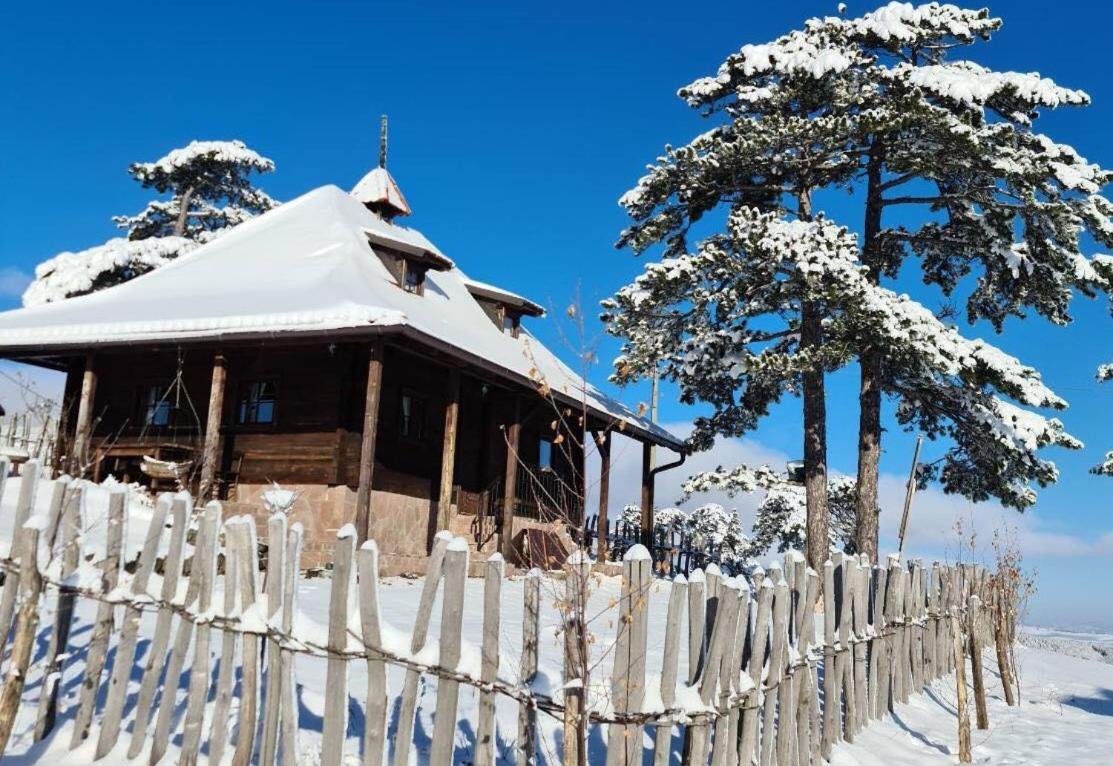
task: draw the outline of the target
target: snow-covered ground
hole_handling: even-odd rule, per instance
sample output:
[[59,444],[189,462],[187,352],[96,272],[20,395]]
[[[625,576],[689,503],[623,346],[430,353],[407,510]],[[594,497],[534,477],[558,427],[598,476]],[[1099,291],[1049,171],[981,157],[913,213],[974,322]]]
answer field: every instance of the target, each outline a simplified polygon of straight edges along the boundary
[[[991,654],[987,654],[990,731],[973,733],[975,762],[999,764],[1109,764],[1113,750],[1113,665],[1054,652],[1048,648],[1018,647],[1022,684],[1021,707],[1005,707]],[[896,764],[920,765],[954,763],[956,735],[953,681],[948,679],[935,683],[928,693],[899,708],[895,716],[873,724],[852,744],[839,744],[833,761],[836,766]],[[43,743],[31,744],[30,730],[42,680],[36,669],[31,674],[6,763],[49,763],[53,766],[85,764],[91,762],[94,739],[72,753],[68,747],[85,651],[91,632],[92,609],[84,603],[79,606],[69,659],[62,680],[60,728]],[[316,763],[324,707],[325,661],[303,656],[296,663],[303,763]],[[520,659],[524,578],[513,578],[504,584],[499,675],[515,680]],[[543,587],[542,634],[539,688],[549,690],[559,686],[561,647],[556,637],[558,585],[547,581]],[[383,617],[398,636],[410,633],[422,581],[391,578],[382,584]],[[306,580],[299,586],[299,633],[322,635],[327,618],[329,579]],[[618,578],[602,578],[592,597],[593,630],[600,638],[599,645],[608,645],[615,629],[613,604],[619,593]],[[350,662],[348,754],[352,763],[358,762],[365,681],[364,663]],[[482,580],[470,580],[466,588],[464,669],[475,663],[481,627]],[[461,690],[455,762],[469,764],[478,706],[474,689]],[[668,585],[661,581],[650,596],[650,614],[663,617],[650,622],[648,666],[653,674],[660,669]],[[414,737],[417,763],[425,763],[432,733],[435,681],[423,683]],[[513,764],[517,704],[500,699],[497,709],[499,764]],[[103,764],[125,764],[140,674],[135,670],[120,742]],[[542,764],[558,764],[559,725],[542,714]],[[0,512],[0,539],[9,536],[17,482],[9,483]],[[603,762],[606,735],[598,726],[589,739],[591,763]],[[593,671],[593,683],[605,684],[610,672],[610,656],[602,656]],[[88,517],[95,520],[103,510],[105,491],[92,490]],[[392,698],[401,687],[403,672],[392,668],[389,677]],[[1072,635],[1060,631],[1043,639],[1071,643]],[[42,624],[52,623],[53,598],[48,598]],[[435,611],[429,636],[436,638],[439,630],[439,606]],[[178,692],[179,722],[185,706],[184,679]],[[129,540],[140,538],[142,522],[128,529]],[[89,546],[96,547],[98,524],[92,523]],[[1080,646],[1106,639],[1111,637],[1083,636]],[[140,635],[150,637],[153,622],[147,617]],[[164,762],[175,762],[177,735]],[[389,713],[392,729],[398,712],[396,696]],[[141,640],[139,662],[150,645]],[[39,658],[45,650],[45,637],[36,647]]]

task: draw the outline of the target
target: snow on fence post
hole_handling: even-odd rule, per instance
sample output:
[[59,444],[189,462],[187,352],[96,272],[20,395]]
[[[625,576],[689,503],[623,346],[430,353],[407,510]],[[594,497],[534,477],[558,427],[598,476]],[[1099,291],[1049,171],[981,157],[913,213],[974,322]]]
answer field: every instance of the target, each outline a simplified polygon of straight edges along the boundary
[[321,757],[321,766],[339,766],[342,762],[348,719],[348,659],[343,655],[347,648],[349,604],[354,577],[353,562],[355,550],[356,532],[354,525],[347,524],[338,531],[334,551],[329,604],[329,617],[327,647],[329,651],[327,662]]
[[[154,569],[167,512],[167,505],[171,507],[172,519],[169,546],[164,562],[155,631],[144,666],[128,754],[129,760],[137,757],[143,749],[158,683],[166,662],[174,614],[169,604],[174,599],[181,576],[186,537],[193,503],[187,494],[174,495],[164,494],[159,498],[142,551],[137,574],[132,586],[132,598],[147,599],[147,583]],[[113,670],[115,680],[117,667],[127,658],[126,667],[120,667],[118,698],[113,712],[112,725],[108,727],[109,709],[114,707],[111,698],[105,712],[97,751],[107,753],[115,743],[131,671],[139,625],[140,613],[138,606],[128,605],[124,632]],[[124,640],[130,642],[125,655]]]
[[[237,630],[223,629],[216,695],[211,724],[209,742],[209,761],[215,764],[221,763],[228,739],[230,707],[233,691]],[[238,592],[239,551],[234,539],[236,525],[240,523],[240,517],[232,517],[224,523],[223,611],[226,617],[235,616]]]
[[[266,619],[270,628],[280,629],[280,612],[282,607],[286,575],[285,554],[288,520],[283,512],[274,512],[268,520],[268,545],[267,572],[265,586],[267,601]],[[266,654],[267,664],[264,706],[264,722],[262,734],[262,763],[275,764],[278,745],[278,732],[281,709],[281,657],[279,640],[269,636],[266,643]]]
[[[717,586],[718,601],[715,622],[708,645],[706,660],[700,680],[699,689],[700,700],[704,708],[711,708],[720,678],[720,667],[727,653],[728,645],[734,640],[733,617],[739,606],[738,587],[733,580],[719,582]],[[690,728],[690,750],[687,763],[702,766],[706,763],[711,728],[710,721],[701,721]],[[633,745],[625,750],[627,755],[636,758],[640,755],[640,727]],[[641,760],[626,761],[626,766],[632,766]],[[640,708],[640,696],[637,702]],[[641,646],[644,652],[644,641]]]
[[713,631],[719,603],[719,591],[723,580],[722,573],[717,564],[710,562],[704,570],[705,576],[705,597],[706,601],[705,632],[704,641],[709,644],[710,636]]
[[38,548],[44,520],[40,517],[32,517],[24,524],[19,535],[21,576],[19,580],[19,595],[20,603],[8,666],[0,692],[0,757],[4,754],[16,719],[35,640],[38,617],[38,609],[43,580],[38,568]]
[[[462,641],[462,624],[469,552],[466,540],[457,536],[447,545],[444,563],[444,589],[440,630],[440,641],[439,666],[445,670],[456,671],[460,661]],[[430,766],[449,766],[453,761],[453,745],[457,724],[459,681],[442,675],[438,680],[433,734],[429,760]]]
[[[249,766],[255,747],[255,737],[258,712],[260,638],[255,632],[243,632],[242,644],[241,699],[236,744],[231,766]],[[254,609],[258,594],[259,568],[255,521],[246,515],[235,530],[235,538],[239,549],[236,557],[238,561],[240,570],[237,578],[239,582],[241,614],[245,614]]]
[[706,618],[707,614],[706,577],[702,569],[697,568],[690,573],[688,581],[688,612],[689,616],[688,627],[688,670],[687,681],[689,685],[695,684],[699,677],[702,661],[706,650],[705,637]]
[[[423,649],[426,641],[429,623],[438,587],[442,578],[443,562],[447,545],[452,538],[451,532],[441,530],[434,538],[434,543],[429,557],[411,640],[410,651],[415,655]],[[394,742],[393,766],[409,766],[409,755],[411,748],[420,672],[412,668],[407,668],[404,680]]]
[[361,630],[361,636],[367,658],[367,690],[363,763],[367,766],[381,766],[385,752],[388,699],[386,663],[375,655],[383,649],[378,577],[379,567],[379,550],[374,540],[366,540],[357,553],[358,584]]
[[[538,669],[540,595],[541,571],[535,568],[528,572],[524,581],[523,596],[523,644],[520,669],[520,684],[528,691],[534,680]],[[536,709],[527,702],[519,701],[516,759],[517,766],[533,766],[536,762],[537,730]]]
[[[647,596],[652,577],[652,556],[643,545],[638,544],[631,547],[623,557],[623,575],[619,608],[619,616],[611,688],[613,708],[617,714],[641,712],[645,689],[646,661],[645,655],[648,629]],[[610,724],[608,728],[607,766],[631,766],[641,763],[643,726],[635,724],[618,725]],[[705,668],[705,677],[708,672],[718,673]]]
[[[793,684],[790,654],[789,632],[792,621],[792,592],[787,581],[780,572],[776,572],[775,577],[779,578],[775,585],[774,606],[774,640],[771,669],[774,675],[771,679],[776,681],[776,698],[778,718],[776,728],[774,762],[778,764],[787,764],[791,757],[792,745],[796,735],[793,719]],[[773,706],[767,706],[766,713],[770,712]],[[770,718],[770,729],[774,728]]]
[[[34,504],[41,472],[41,467],[37,460],[32,459],[25,463],[22,473],[9,546],[8,563],[18,563],[24,547],[21,543],[21,539],[25,532],[24,527],[31,515]],[[9,567],[6,573],[3,591],[0,595],[0,648],[7,642],[13,625],[17,596],[21,592],[18,568]],[[68,477],[63,477],[55,486],[51,506],[53,512],[55,497],[60,508]]]
[[[688,594],[688,581],[682,574],[678,574],[672,582],[667,614],[660,685],[660,694],[665,710],[674,707],[677,680],[682,619]],[[668,766],[671,759],[672,723],[658,723],[654,737],[654,766]]]
[[196,763],[199,755],[204,717],[204,710],[208,697],[211,657],[210,651],[212,632],[211,620],[212,598],[217,562],[222,514],[222,507],[219,501],[209,501],[204,510],[191,572],[191,580],[196,576],[198,584],[197,614],[200,620],[196,628],[194,643],[194,652],[188,684],[187,705],[183,727],[179,763],[190,766]]
[[[282,766],[296,766],[298,755],[298,705],[294,674],[294,651],[284,647],[280,649],[281,655],[280,673],[281,679],[280,749]],[[286,544],[284,588],[281,627],[282,633],[289,637],[292,633],[304,532],[301,523],[295,523],[288,528]],[[382,766],[382,755],[374,766]]]
[[[498,669],[501,604],[501,587],[505,572],[505,562],[501,554],[495,553],[488,558],[485,570],[483,625],[481,655],[481,681],[489,684],[497,680]],[[485,688],[480,693],[474,760],[475,766],[493,766],[495,758],[496,731],[495,726],[495,693]]]
[[[587,626],[584,620],[587,604],[587,581],[590,575],[591,562],[585,553],[578,549],[571,552],[565,564],[565,596],[562,608],[563,634],[564,638],[563,667],[564,697],[563,766],[586,766],[586,721],[583,717],[586,711],[586,690],[589,679],[585,677],[588,665],[587,650]],[[489,707],[487,712],[493,724],[494,704],[493,696],[485,700],[481,698],[480,719],[484,732],[490,731],[490,723],[484,725],[485,702]],[[489,613],[485,607],[483,657],[486,668],[488,640],[487,624]],[[497,631],[493,642],[494,649],[497,653]],[[497,615],[491,618],[497,626]],[[480,762],[488,765],[489,759]]]
[[[33,740],[40,741],[54,728],[57,699],[77,595],[71,587],[60,586],[55,601],[55,616],[45,657],[38,663],[42,668],[43,676]],[[43,541],[48,561],[54,561],[57,550],[60,555],[60,577],[63,582],[74,574],[81,560],[81,535],[84,525],[84,489],[79,485],[72,485],[65,498],[61,513],[56,515],[53,503]],[[75,731],[81,731],[82,740],[87,735],[88,723],[79,721]]]
[[[115,605],[106,600],[98,602],[95,623],[86,658],[86,666],[80,690],[78,709],[75,718],[73,742],[79,742],[88,737],[102,675],[105,667],[110,637],[114,630],[114,619]],[[105,558],[102,563],[101,582],[101,596],[106,598],[117,586],[122,558],[123,538],[127,509],[127,493],[123,488],[114,488],[109,497],[106,536]],[[51,692],[52,697],[56,697],[56,689]]]

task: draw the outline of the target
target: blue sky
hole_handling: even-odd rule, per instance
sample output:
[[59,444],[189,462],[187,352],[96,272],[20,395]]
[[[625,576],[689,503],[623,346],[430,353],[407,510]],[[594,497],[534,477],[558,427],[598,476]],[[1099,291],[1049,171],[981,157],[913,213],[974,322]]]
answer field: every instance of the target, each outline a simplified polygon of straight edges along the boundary
[[[637,259],[611,246],[625,221],[616,201],[667,142],[684,143],[707,125],[674,96],[677,87],[714,70],[725,55],[747,42],[763,42],[815,15],[834,13],[836,3],[697,2],[685,3],[459,3],[410,5],[377,2],[129,4],[105,3],[7,4],[0,14],[0,303],[12,307],[36,263],[62,250],[86,248],[115,234],[109,216],[137,211],[149,197],[124,173],[130,161],[154,159],[194,138],[239,138],[276,161],[279,170],[262,181],[271,194],[286,200],[327,182],[348,188],[375,162],[378,114],[388,112],[392,124],[390,166],[416,212],[411,221],[476,278],[497,282],[549,305],[564,306],[579,289],[588,308],[638,273]],[[1039,568],[1042,594],[1033,606],[1033,620],[1113,629],[1113,599],[1106,594],[1095,612],[1066,595],[1068,583],[1107,576],[1113,563],[1112,481],[1086,472],[1113,443],[1113,383],[1101,389],[1092,376],[1098,362],[1113,360],[1113,327],[1106,303],[1081,301],[1072,328],[1054,328],[1039,320],[1011,323],[996,343],[1043,370],[1049,383],[1073,404],[1062,419],[1088,446],[1082,454],[1057,453],[1063,477],[1025,517],[926,492],[916,509],[914,541],[929,556],[944,551],[943,530],[955,513],[972,513],[984,534],[1005,519],[1019,525],[1030,563]],[[1109,9],[1096,5],[1011,2],[993,8],[1007,23],[994,42],[974,48],[973,58],[995,68],[1034,70],[1092,94],[1093,107],[1046,115],[1041,128],[1094,161],[1113,167],[1107,127],[1113,114],[1113,87],[1108,76]],[[743,444],[723,445],[708,465],[743,456],[779,460],[799,454],[798,405],[790,400]],[[830,380],[830,455],[835,470],[854,472],[856,370]],[[894,497],[911,458],[913,435],[889,431],[882,465]],[[661,420],[681,425],[693,415],[665,388]],[[909,278],[899,286],[934,305],[939,299]],[[551,320],[533,324],[540,337],[560,345]],[[832,198],[827,211],[840,220],[848,202]],[[928,444],[924,458],[933,460],[943,448]],[[616,345],[605,342],[600,357],[610,360]],[[849,3],[852,15],[874,5]],[[645,394],[635,389],[623,395],[635,402]],[[898,508],[885,506],[889,528]]]

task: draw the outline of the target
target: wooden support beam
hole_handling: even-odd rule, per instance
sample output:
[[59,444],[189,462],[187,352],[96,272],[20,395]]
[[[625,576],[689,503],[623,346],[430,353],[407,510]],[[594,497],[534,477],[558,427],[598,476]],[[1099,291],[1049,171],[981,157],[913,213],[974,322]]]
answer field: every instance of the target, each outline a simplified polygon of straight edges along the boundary
[[93,409],[96,387],[97,377],[94,367],[94,358],[91,353],[86,355],[75,432],[75,437],[71,462],[71,471],[73,475],[80,478],[85,475],[89,467],[89,455],[92,429]]
[[609,549],[609,521],[608,517],[610,473],[611,469],[611,433],[609,429],[600,434],[596,434],[595,437],[600,456],[599,501],[598,510],[597,539],[597,560],[602,563],[608,561]]
[[500,536],[500,550],[505,559],[513,564],[512,547],[514,528],[514,510],[517,492],[516,482],[518,470],[518,454],[521,425],[521,411],[519,397],[513,396],[513,418],[506,428],[507,451],[504,484],[504,490]]
[[450,368],[447,383],[445,415],[439,497],[437,505],[437,531],[448,529],[451,521],[451,506],[459,414],[460,390],[460,371],[455,368]]
[[361,445],[359,481],[356,501],[355,522],[359,543],[365,541],[369,537],[370,511],[370,495],[374,470],[376,440],[381,397],[383,362],[383,349],[382,342],[377,340],[371,346],[369,360]]
[[654,458],[653,445],[648,442],[643,443],[641,502],[641,530],[642,544],[647,547],[651,547],[653,540],[654,510],[654,483],[653,462]]
[[216,478],[219,461],[219,450],[226,378],[226,366],[224,354],[218,351],[214,356],[209,403],[204,436],[202,467],[198,496],[202,499],[209,497],[216,499],[219,492],[219,488]]

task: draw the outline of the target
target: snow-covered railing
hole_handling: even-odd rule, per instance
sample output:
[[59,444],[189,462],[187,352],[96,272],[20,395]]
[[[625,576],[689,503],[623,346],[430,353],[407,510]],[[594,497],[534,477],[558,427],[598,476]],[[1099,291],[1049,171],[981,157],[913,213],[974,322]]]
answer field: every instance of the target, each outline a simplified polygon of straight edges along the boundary
[[[102,551],[85,561],[85,483],[63,478],[46,484],[50,500],[45,513],[35,513],[40,464],[30,461],[20,482],[10,556],[0,561],[5,580],[0,600],[0,636],[14,632],[0,696],[0,755],[9,741],[28,681],[39,680],[32,738],[49,736],[58,716],[72,717],[69,746],[88,746],[97,760],[116,750],[157,763],[176,745],[179,763],[194,763],[203,752],[215,764],[228,753],[234,763],[295,763],[301,757],[295,657],[318,657],[327,665],[320,733],[320,763],[343,763],[349,712],[363,699],[362,763],[407,765],[419,740],[418,762],[449,765],[469,746],[471,763],[493,765],[499,740],[513,742],[518,764],[532,764],[548,747],[539,738],[539,715],[564,721],[566,735],[604,725],[608,764],[641,764],[648,746],[657,765],[674,761],[674,726],[683,732],[683,764],[819,764],[834,747],[956,667],[970,642],[976,697],[980,683],[980,645],[995,639],[981,603],[996,597],[991,578],[978,568],[888,560],[882,568],[862,558],[834,553],[820,576],[795,552],[746,578],[725,576],[713,565],[667,582],[667,611],[653,606],[653,559],[645,547],[633,546],[625,553],[619,597],[610,606],[606,636],[592,636],[593,617],[573,606],[593,581],[590,559],[573,552],[562,574],[531,572],[522,581],[521,657],[516,678],[499,676],[500,641],[518,627],[503,624],[505,564],[497,554],[486,562],[481,599],[467,599],[468,544],[444,531],[435,538],[411,633],[391,628],[382,610],[378,549],[373,540],[357,547],[355,529],[346,525],[336,536],[326,632],[317,636],[299,626],[301,528],[277,513],[267,521],[265,573],[261,574],[255,519],[243,515],[224,519],[220,502],[194,510],[188,494],[164,495],[155,504],[137,558],[127,560],[128,495],[122,487],[110,493]],[[76,705],[60,711],[59,678],[76,654],[67,645],[77,603],[96,607]],[[554,691],[538,681],[543,593],[553,597],[563,636],[563,682]],[[421,678],[437,680],[431,738],[414,737]],[[498,697],[518,706],[517,730],[498,733],[495,712]],[[461,688],[479,697],[474,729],[459,726]],[[42,615],[54,614],[45,655],[30,664]],[[664,633],[661,667],[646,667],[650,629]],[[464,614],[482,614],[478,653],[465,641]],[[366,665],[366,689],[350,689],[348,672],[352,662]],[[612,658],[609,683],[591,682],[602,658]],[[815,614],[821,586],[827,595],[820,637]],[[388,689],[388,666],[401,669],[401,688]],[[438,595],[441,612],[437,639],[429,636]],[[121,722],[129,709],[134,716],[128,737]],[[188,678],[182,714],[179,678]],[[463,745],[460,731],[475,732]]]

